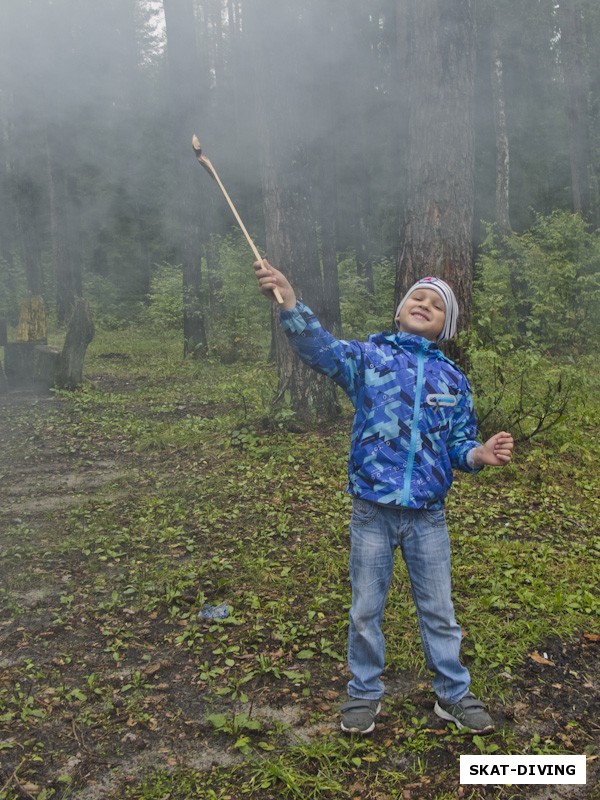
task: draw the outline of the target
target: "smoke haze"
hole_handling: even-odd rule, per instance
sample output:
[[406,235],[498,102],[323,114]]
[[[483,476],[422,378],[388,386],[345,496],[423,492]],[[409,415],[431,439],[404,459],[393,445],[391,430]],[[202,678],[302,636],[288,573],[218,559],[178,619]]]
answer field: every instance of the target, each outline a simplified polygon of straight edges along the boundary
[[[188,2],[125,0],[4,0],[0,45],[0,194],[3,212],[0,222],[0,314],[14,318],[16,295],[39,282],[49,296],[68,272],[76,285],[79,275],[101,279],[124,299],[144,298],[156,262],[181,260],[181,189],[188,170],[209,232],[225,233],[232,228],[231,214],[196,167],[190,137],[196,132],[252,230],[264,241],[261,193],[264,125],[281,155],[281,163],[296,158],[301,142],[315,195],[323,191],[322,181],[335,180],[338,252],[356,250],[358,228],[366,235],[372,258],[396,257],[405,189],[408,98],[406,63],[411,48],[410,1],[281,2],[217,0]],[[500,3],[477,3],[477,57],[474,117],[476,156],[476,220],[494,218],[495,140],[491,86],[492,26],[497,26],[504,59],[509,130],[512,152],[512,225],[519,230],[531,222],[532,213],[570,204],[568,139],[553,4],[544,1],[528,4],[506,0]],[[317,151],[335,162],[330,173],[311,160]],[[177,27],[185,7],[189,9],[192,31]],[[261,95],[269,101],[276,95],[279,108],[260,107]],[[259,79],[266,55],[270,70]]]

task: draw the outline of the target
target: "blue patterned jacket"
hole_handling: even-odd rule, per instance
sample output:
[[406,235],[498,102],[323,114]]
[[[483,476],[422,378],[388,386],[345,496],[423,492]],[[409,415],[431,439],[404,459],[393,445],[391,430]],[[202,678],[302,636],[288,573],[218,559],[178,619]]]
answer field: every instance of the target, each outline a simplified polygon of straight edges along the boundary
[[477,431],[470,386],[466,378],[456,365],[442,354],[435,343],[419,336],[399,332],[374,334],[365,342],[338,340],[323,328],[311,310],[299,301],[294,309],[281,312],[281,323],[291,345],[300,358],[311,367],[333,379],[347,394],[355,408],[348,468],[350,494],[377,503],[435,510],[442,508],[453,479],[453,467],[469,472],[479,471],[468,464],[467,453],[479,444],[475,439]]

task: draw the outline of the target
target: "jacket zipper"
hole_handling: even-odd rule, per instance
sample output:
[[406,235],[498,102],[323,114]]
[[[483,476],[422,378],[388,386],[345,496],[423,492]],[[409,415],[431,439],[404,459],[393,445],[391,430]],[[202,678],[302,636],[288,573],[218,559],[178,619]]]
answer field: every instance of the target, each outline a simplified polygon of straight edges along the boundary
[[401,504],[404,508],[410,506],[410,492],[415,458],[419,433],[418,426],[421,402],[420,401],[422,390],[424,374],[424,354],[418,351],[417,358],[417,376],[415,390],[410,443],[406,467]]

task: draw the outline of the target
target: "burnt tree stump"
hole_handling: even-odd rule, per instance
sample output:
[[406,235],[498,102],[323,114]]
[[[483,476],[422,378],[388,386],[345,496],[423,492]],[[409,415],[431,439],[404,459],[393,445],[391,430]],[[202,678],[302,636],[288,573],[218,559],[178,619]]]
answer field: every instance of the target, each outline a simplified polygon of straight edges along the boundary
[[45,344],[47,342],[46,325],[46,309],[44,299],[40,296],[30,296],[24,300],[21,306],[19,322],[17,333],[17,342],[36,342]]
[[67,331],[63,348],[58,358],[58,362],[56,368],[55,387],[65,389],[72,389],[81,384],[83,377],[83,365],[86,351],[89,344],[93,339],[95,330],[90,308],[88,302],[82,298],[77,298]]
[[6,378],[10,387],[32,389],[33,373],[34,349],[37,343],[33,342],[18,341],[16,342],[10,342],[5,345],[5,362],[4,362]]
[[66,334],[62,351],[46,344],[45,308],[41,298],[30,298],[22,305],[17,342],[8,342],[3,334],[5,329],[0,320],[0,340],[4,346],[4,370],[0,361],[0,394],[14,388],[32,390],[40,392],[47,392],[53,387],[64,389],[73,389],[82,383],[83,367],[86,350],[94,335],[94,326],[89,305],[83,298],[77,298]]
[[34,387],[35,381],[35,350],[37,346],[46,344],[46,312],[44,300],[39,296],[28,296],[21,305],[19,323],[17,331],[17,341],[13,342],[8,341],[6,320],[0,320],[0,342],[4,347],[4,376],[6,383],[6,388],[21,388],[29,389]]
[[58,348],[53,347],[46,345],[36,345],[34,349],[33,358],[33,387],[36,392],[43,393],[48,392],[56,383],[57,368],[60,360],[60,352]]

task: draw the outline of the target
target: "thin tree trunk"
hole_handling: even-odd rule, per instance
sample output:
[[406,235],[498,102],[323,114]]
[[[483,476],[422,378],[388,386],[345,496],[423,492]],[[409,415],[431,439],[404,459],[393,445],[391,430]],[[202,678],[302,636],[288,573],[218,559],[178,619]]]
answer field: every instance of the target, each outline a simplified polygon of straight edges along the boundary
[[[320,244],[323,280],[323,315],[321,320],[327,329],[336,335],[341,335],[341,324],[340,292],[338,270],[338,235],[337,221],[339,206],[338,188],[339,178],[337,163],[338,123],[341,113],[338,88],[343,77],[340,72],[341,67],[332,61],[328,63],[323,78],[323,87],[326,94],[320,119],[325,129],[316,139],[312,147],[314,158],[312,177],[315,190],[317,216],[320,235]],[[343,53],[344,40],[339,29],[343,9],[339,0],[323,8],[325,20],[332,38],[332,47]]]
[[504,85],[503,63],[500,38],[497,26],[494,26],[493,39],[492,74],[492,89],[494,112],[494,123],[496,142],[496,224],[501,232],[506,233],[511,230],[509,210],[509,196],[510,154],[507,127]]
[[32,295],[43,295],[43,277],[40,240],[41,217],[40,212],[40,188],[30,179],[24,177],[16,188],[14,198],[16,222],[20,240],[28,291]]
[[173,211],[178,227],[178,249],[182,265],[183,283],[183,322],[184,354],[198,358],[206,354],[208,347],[202,304],[201,253],[202,205],[199,200],[199,183],[201,176],[194,168],[191,143],[194,132],[194,121],[200,110],[200,99],[198,67],[199,60],[196,46],[195,21],[192,0],[163,0],[167,35],[167,50],[170,85],[170,97],[176,195],[173,204]]
[[585,65],[584,23],[581,9],[572,1],[559,4],[559,10],[561,29],[561,51],[565,75],[565,85],[567,96],[567,104],[573,209],[581,214],[586,218],[590,218],[592,203],[591,195],[592,173],[592,158],[589,129],[590,119],[588,103],[589,79]]
[[335,170],[334,153],[327,147],[322,157],[323,167],[319,184],[318,207],[318,213],[320,224],[320,239],[323,279],[323,311],[322,323],[333,333],[339,336],[341,332],[340,290],[339,283],[336,238],[336,211],[337,201],[335,187]]
[[[53,261],[55,266],[56,284],[56,299],[57,319],[62,325],[68,322],[72,314],[76,298],[82,295],[82,285],[81,264],[76,252],[75,239],[74,199],[68,185],[68,178],[60,164],[60,146],[58,152],[49,145],[47,149],[48,166],[49,211]],[[60,136],[60,132],[55,132],[55,136]]]

